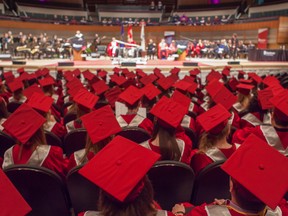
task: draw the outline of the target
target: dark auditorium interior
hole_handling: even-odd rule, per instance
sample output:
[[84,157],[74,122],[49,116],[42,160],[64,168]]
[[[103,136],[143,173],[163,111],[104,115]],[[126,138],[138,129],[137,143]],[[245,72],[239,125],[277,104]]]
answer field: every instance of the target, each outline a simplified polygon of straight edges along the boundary
[[0,216],[244,216],[288,216],[288,0],[0,0],[0,212]]

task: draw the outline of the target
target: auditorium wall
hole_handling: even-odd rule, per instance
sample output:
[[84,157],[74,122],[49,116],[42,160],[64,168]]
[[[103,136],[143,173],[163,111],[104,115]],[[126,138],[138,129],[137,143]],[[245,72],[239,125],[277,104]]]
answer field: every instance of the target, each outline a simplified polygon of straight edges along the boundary
[[[233,33],[237,33],[240,40],[243,40],[247,43],[250,39],[257,45],[258,35],[258,28],[269,28],[268,43],[268,48],[278,48],[280,47],[278,35],[279,27],[279,23],[278,19],[273,21],[237,24],[231,24],[216,26],[196,26],[198,27],[190,26],[149,26],[145,27],[145,37],[147,41],[151,38],[156,42],[159,42],[164,35],[164,31],[175,31],[175,39],[182,39],[186,38],[193,39],[199,39],[218,40],[223,38],[230,39]],[[120,39],[120,26],[100,26],[78,25],[59,25],[27,22],[11,21],[0,21],[0,31],[3,32],[11,30],[16,36],[20,30],[26,34],[30,33],[38,35],[39,34],[45,32],[50,36],[55,34],[61,37],[71,37],[75,34],[76,30],[80,30],[85,36],[87,40],[92,39],[96,32],[101,36],[105,35],[107,39],[103,40],[103,44],[108,44],[113,36]],[[140,27],[133,27],[134,40],[140,45]],[[127,28],[124,29],[127,36]]]

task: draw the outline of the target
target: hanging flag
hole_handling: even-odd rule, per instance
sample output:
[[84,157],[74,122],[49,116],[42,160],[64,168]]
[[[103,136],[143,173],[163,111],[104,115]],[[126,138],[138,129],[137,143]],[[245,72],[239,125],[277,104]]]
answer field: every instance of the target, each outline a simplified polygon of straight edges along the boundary
[[[121,37],[121,41],[124,41],[124,27],[122,23],[121,26],[120,35]],[[121,42],[120,47],[124,47],[124,43],[123,45]]]
[[132,25],[129,25],[128,28],[128,39],[131,39],[133,42],[133,36]]
[[141,32],[140,36],[141,40],[141,48],[144,52],[145,50],[145,46],[146,48],[145,41],[145,37],[144,24],[142,24],[141,28]]

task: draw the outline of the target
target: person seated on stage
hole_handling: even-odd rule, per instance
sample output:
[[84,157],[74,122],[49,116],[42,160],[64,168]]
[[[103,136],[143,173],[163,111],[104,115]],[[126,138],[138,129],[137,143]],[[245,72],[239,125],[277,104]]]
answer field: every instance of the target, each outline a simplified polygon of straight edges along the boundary
[[30,164],[36,166],[42,166],[51,170],[55,172],[63,177],[65,176],[65,169],[67,162],[64,158],[62,149],[60,147],[56,146],[47,145],[45,136],[44,134],[43,125],[46,121],[44,117],[42,116],[28,105],[24,103],[13,113],[9,117],[3,124],[4,131],[16,139],[17,143],[6,151],[4,155],[3,166],[2,164],[3,169],[11,165],[18,164]]
[[145,19],[141,19],[140,23],[139,21],[139,26],[142,27],[143,25],[146,26],[146,22]]
[[40,59],[41,55],[40,46],[38,40],[36,36],[35,35],[32,39],[32,41],[29,45],[29,46],[31,49],[32,60],[33,59],[34,59],[36,55],[38,55],[38,59]]
[[24,103],[27,99],[27,97],[23,95],[23,92],[24,86],[21,80],[18,79],[13,81],[9,83],[8,82],[8,86],[13,95],[9,98],[9,103],[12,102],[17,102]]
[[52,102],[53,104],[53,100],[52,98],[40,93],[34,92],[30,98],[28,100],[27,104],[34,109],[41,115],[46,119],[46,121],[43,125],[43,130],[51,132],[57,136],[63,141],[64,137],[67,133],[67,132],[64,126],[58,122],[57,122],[55,118],[51,112]]
[[138,113],[140,106],[143,93],[141,90],[133,86],[130,86],[123,92],[119,95],[118,100],[125,102],[126,107],[128,108],[127,113],[119,115],[117,118],[118,124],[122,127],[137,127],[141,128],[145,130],[151,134],[153,129],[153,124],[149,119],[142,116],[138,114]]
[[168,55],[171,56],[172,56],[172,55],[177,53],[177,48],[175,40],[172,40],[172,41],[168,47]]
[[195,57],[196,53],[195,52],[195,46],[193,42],[189,41],[187,46],[186,53],[187,51],[187,56],[191,57]]
[[238,45],[237,51],[239,55],[239,57],[245,58],[248,53],[248,51],[247,53],[248,49],[246,45],[244,44],[243,40],[240,40],[239,43],[239,47]]
[[135,56],[135,47],[130,45],[127,45],[130,44],[135,44],[137,43],[133,40],[134,39],[129,37],[128,36],[127,41],[128,44],[125,45],[126,52],[128,57],[130,57],[134,58]]
[[201,127],[205,131],[199,134],[200,138],[199,143],[199,150],[196,150],[194,155],[191,160],[191,166],[196,174],[197,174],[208,165],[214,162],[221,160],[225,160],[231,156],[235,152],[239,145],[231,144],[227,142],[227,138],[230,132],[230,128],[231,126],[228,120],[231,116],[231,113],[226,110],[222,105],[218,104],[213,107],[204,113],[197,117],[196,121]]
[[81,117],[82,122],[84,127],[87,131],[87,139],[85,148],[74,152],[69,158],[68,168],[67,169],[68,171],[77,166],[85,164],[89,161],[115,137],[113,136],[122,130],[119,124],[116,119],[113,111],[110,106],[106,105],[108,106],[103,107]]
[[161,40],[161,41],[158,45],[158,58],[161,59],[166,59],[168,56],[168,50],[167,52],[168,47],[166,42],[164,38],[162,39]]
[[141,145],[157,153],[161,154],[161,160],[171,160],[180,161],[187,164],[190,164],[191,157],[192,143],[190,139],[188,138],[180,124],[183,118],[187,111],[183,105],[165,96],[163,96],[158,102],[150,111],[151,114],[154,115],[154,122],[156,122],[152,134],[152,138],[145,142],[141,143]]
[[108,21],[107,20],[105,17],[101,22],[103,26],[106,26]]
[[205,46],[201,39],[200,39],[197,44],[195,48],[195,53],[197,57],[202,57],[203,52],[202,51],[203,48],[204,50]]
[[17,54],[24,54],[25,59],[26,58],[30,58],[31,50],[28,46],[27,36],[25,34],[21,39],[20,37],[20,41],[17,47],[16,48]]
[[99,98],[99,97],[91,93],[87,90],[85,89],[81,89],[73,96],[73,100],[76,104],[75,109],[76,107],[76,115],[77,115],[76,119],[69,122],[65,125],[66,129],[68,133],[73,130],[79,128],[83,128],[83,126],[81,118],[84,115],[91,112],[92,108],[93,109],[96,104]]
[[111,42],[109,43],[107,47],[107,51],[108,55],[112,57],[116,57],[117,52],[118,48],[118,42],[116,42],[116,38],[114,37],[113,37]]
[[254,43],[250,40],[247,46],[247,47],[248,50],[252,50],[256,48],[255,44],[252,44]]
[[194,206],[188,203],[175,205],[172,210],[173,213],[178,216],[216,216],[220,215],[243,216],[281,216],[287,215],[288,209],[288,203],[283,197],[287,191],[288,183],[288,176],[287,172],[288,162],[287,158],[280,154],[260,139],[253,135],[250,135],[231,157],[221,166],[222,170],[230,176],[229,189],[231,196],[231,200],[217,199],[212,203],[210,204],[205,203],[199,206]]
[[163,215],[168,216],[172,216],[172,213],[164,210],[159,210],[159,206],[153,199],[153,188],[149,179],[146,175],[148,171],[160,157],[160,155],[154,152],[150,151],[127,139],[120,136],[117,136],[90,161],[83,168],[79,170],[80,175],[87,179],[91,182],[100,187],[100,194],[98,204],[95,200],[95,209],[99,211],[89,211],[78,214],[78,216],[90,215],[91,216],[114,216],[119,215],[140,216],[159,216]]
[[149,10],[150,9],[151,10],[155,10],[155,2],[152,0],[150,4]]
[[1,125],[5,122],[9,115],[6,104],[5,100],[0,95],[0,131],[3,131],[3,126]]
[[154,61],[154,57],[156,53],[156,42],[155,44],[151,38],[149,41],[149,43],[147,49],[147,55],[150,60],[153,59]]

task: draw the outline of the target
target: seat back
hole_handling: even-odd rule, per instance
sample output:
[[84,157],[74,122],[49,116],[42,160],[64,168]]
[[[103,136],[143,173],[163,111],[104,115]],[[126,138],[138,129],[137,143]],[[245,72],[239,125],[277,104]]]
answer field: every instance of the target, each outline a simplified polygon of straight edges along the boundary
[[85,148],[86,142],[87,130],[82,128],[83,129],[76,129],[72,131],[71,131],[64,137],[63,148],[64,152],[68,158],[73,152],[74,152],[79,150]]
[[63,122],[65,126],[68,122],[75,120],[77,118],[77,114],[75,113],[67,113],[63,118]]
[[102,53],[102,55],[106,55],[107,46],[105,45],[98,45],[97,48],[97,54],[98,52],[101,56]]
[[13,113],[18,107],[22,105],[22,102],[18,102],[14,101],[15,102],[10,102],[7,104],[7,108],[8,112]]
[[63,147],[61,139],[52,132],[44,130],[46,131],[44,131],[46,139],[48,145],[57,146],[61,147],[61,148]]
[[122,130],[116,135],[119,135],[135,142],[140,144],[141,143],[150,139],[151,137],[149,133],[145,130],[141,128],[135,127],[123,127]]
[[167,210],[171,210],[173,206],[177,203],[185,202],[189,202],[192,194],[193,184],[194,186],[195,175],[191,167],[183,163],[176,161],[159,161],[148,171],[148,176],[152,184],[154,191],[154,198],[160,205],[163,209]]
[[191,203],[195,205],[200,205],[205,202],[209,203],[213,202],[215,198],[224,199],[229,199],[230,197],[229,186],[229,175],[222,170],[221,165],[226,161],[221,161],[215,162],[211,164],[206,167],[200,172],[196,178],[196,179],[192,196]]
[[54,172],[50,170],[43,167],[39,167],[27,165],[14,165],[8,167],[4,169],[4,171],[8,177],[23,197],[31,207],[33,211],[28,214],[30,216],[70,216],[69,208],[70,209],[69,201],[69,197],[67,191],[63,182],[59,176]]
[[11,147],[16,144],[16,139],[15,141],[12,137],[5,133],[1,131],[0,132],[0,157],[2,157],[3,158],[5,151]]
[[192,129],[187,127],[183,127],[184,130],[186,135],[189,137],[193,144],[192,148],[194,149],[198,148],[198,138],[196,133]]
[[75,215],[78,215],[78,213],[87,211],[88,210],[97,210],[97,206],[99,197],[99,187],[94,184],[78,173],[79,169],[83,168],[83,164],[74,168],[68,173],[67,178],[67,187],[70,195],[72,206],[74,210]]

